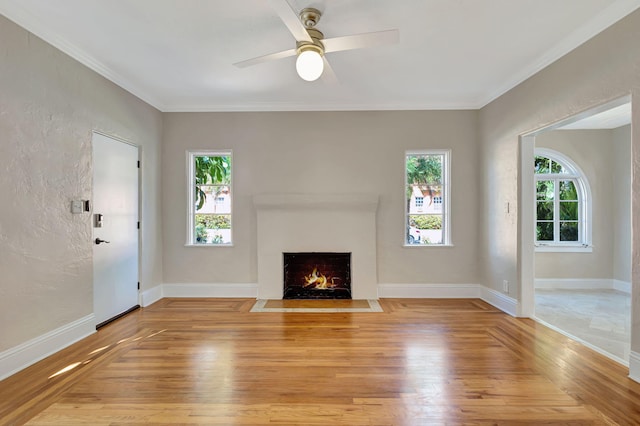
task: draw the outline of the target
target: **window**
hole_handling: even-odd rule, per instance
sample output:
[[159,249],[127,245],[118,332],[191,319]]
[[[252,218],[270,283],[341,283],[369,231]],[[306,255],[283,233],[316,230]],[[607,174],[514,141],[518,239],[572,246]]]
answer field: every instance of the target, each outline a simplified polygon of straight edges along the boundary
[[188,218],[187,245],[206,245],[211,246],[230,245],[232,241],[232,156],[230,151],[202,151],[200,152],[188,152],[187,156],[189,175],[188,189],[189,199],[189,213]]
[[449,177],[450,151],[445,150],[408,151],[405,156],[405,245],[416,246],[450,245],[449,205]]
[[440,196],[434,196],[433,199],[434,209],[438,211],[441,211],[442,209],[442,197]]
[[545,247],[568,248],[573,247],[588,246],[590,242],[590,231],[587,220],[589,207],[587,194],[588,190],[586,179],[576,165],[567,157],[554,151],[546,149],[537,149],[534,162],[535,172],[536,243],[536,247]]

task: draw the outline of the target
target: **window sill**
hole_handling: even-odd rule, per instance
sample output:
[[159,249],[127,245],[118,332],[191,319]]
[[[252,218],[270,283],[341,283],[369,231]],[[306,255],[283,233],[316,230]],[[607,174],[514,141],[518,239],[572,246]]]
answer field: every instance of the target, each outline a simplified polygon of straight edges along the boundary
[[454,247],[454,245],[452,244],[404,244],[403,247],[408,248],[439,248],[437,247],[443,248]]
[[183,246],[187,247],[191,247],[208,248],[214,247],[215,248],[226,248],[235,246],[232,244],[194,244],[188,243]]
[[554,246],[549,245],[549,246],[535,246],[535,252],[563,252],[567,253],[571,252],[578,253],[591,253],[593,250],[593,246],[589,245],[585,246],[584,245],[574,246]]

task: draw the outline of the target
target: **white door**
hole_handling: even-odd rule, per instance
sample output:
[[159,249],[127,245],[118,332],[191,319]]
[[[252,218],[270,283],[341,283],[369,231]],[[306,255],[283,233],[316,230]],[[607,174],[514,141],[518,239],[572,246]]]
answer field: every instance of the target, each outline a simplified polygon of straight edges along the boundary
[[100,325],[138,306],[138,169],[138,147],[108,137],[98,133],[93,133],[93,197],[92,220],[94,313],[96,317],[96,324]]

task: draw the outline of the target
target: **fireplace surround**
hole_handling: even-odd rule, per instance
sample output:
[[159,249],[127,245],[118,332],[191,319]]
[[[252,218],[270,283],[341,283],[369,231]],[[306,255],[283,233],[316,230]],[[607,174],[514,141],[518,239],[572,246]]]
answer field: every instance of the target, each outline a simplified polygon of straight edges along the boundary
[[257,235],[258,299],[284,299],[284,264],[283,253],[351,253],[351,298],[356,299],[378,299],[377,280],[376,215],[379,196],[370,194],[262,194],[252,197],[257,215]]

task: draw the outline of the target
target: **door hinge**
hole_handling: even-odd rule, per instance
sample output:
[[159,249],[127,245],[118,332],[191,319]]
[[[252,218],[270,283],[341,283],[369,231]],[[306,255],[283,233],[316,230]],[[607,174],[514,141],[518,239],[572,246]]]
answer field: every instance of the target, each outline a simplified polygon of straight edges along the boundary
[[140,168],[141,163],[138,159],[137,164],[137,168]]
[[137,282],[137,289],[140,290],[140,282]]
[[140,223],[138,220],[137,225],[137,229],[140,229]]

